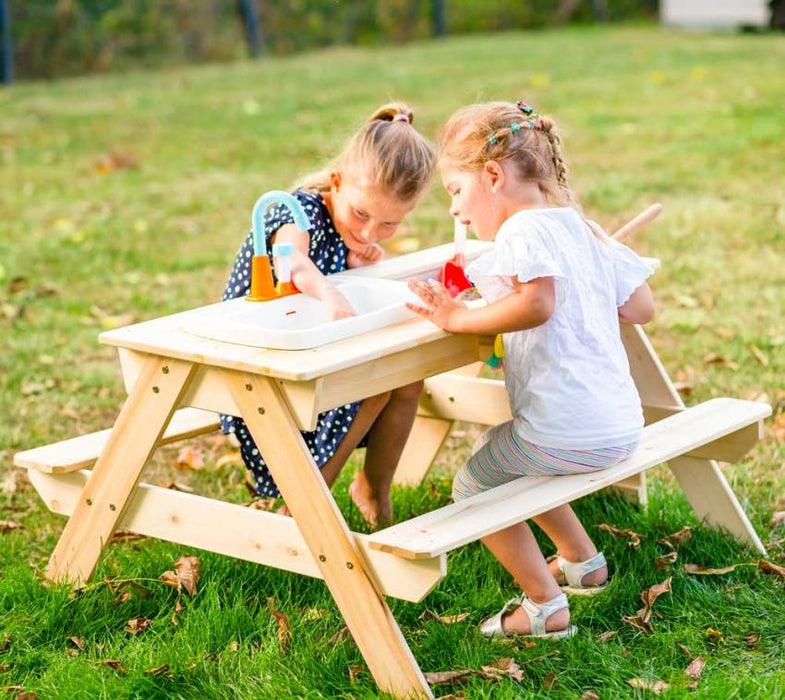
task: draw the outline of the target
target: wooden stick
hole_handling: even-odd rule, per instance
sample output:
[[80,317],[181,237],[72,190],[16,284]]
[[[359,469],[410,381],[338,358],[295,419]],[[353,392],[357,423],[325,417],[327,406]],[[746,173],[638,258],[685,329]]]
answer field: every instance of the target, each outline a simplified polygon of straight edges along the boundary
[[615,240],[622,241],[634,233],[646,226],[659,216],[662,210],[662,205],[659,203],[655,203],[636,216],[616,231],[612,236]]

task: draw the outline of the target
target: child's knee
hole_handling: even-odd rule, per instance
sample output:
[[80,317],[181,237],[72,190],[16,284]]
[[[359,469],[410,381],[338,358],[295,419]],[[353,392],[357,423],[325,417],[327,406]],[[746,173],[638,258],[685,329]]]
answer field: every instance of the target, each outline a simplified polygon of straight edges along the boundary
[[452,488],[452,496],[454,501],[457,502],[475,495],[483,490],[476,480],[472,477],[471,460],[467,464],[460,468],[453,479]]

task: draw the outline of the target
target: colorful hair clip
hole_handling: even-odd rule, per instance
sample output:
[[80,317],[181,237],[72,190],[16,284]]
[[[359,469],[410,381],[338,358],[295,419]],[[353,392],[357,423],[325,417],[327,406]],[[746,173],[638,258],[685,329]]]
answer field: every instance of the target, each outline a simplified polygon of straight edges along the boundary
[[514,122],[510,125],[510,129],[511,133],[518,133],[520,130],[521,126],[518,122]]
[[519,100],[516,103],[517,108],[522,112],[527,115],[531,115],[534,111],[533,107],[524,102]]
[[487,138],[489,144],[490,144],[494,145],[498,143],[498,139],[496,135],[494,134],[490,134]]
[[536,129],[537,127],[537,121],[534,119],[529,119],[528,118],[527,123],[532,129]]

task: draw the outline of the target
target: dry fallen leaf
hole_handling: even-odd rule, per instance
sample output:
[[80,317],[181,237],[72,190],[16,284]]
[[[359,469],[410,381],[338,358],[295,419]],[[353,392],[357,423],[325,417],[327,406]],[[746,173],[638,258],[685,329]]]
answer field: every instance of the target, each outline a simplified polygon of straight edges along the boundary
[[769,367],[769,359],[768,355],[755,345],[751,344],[749,347],[750,351],[760,365],[764,367]]
[[195,555],[182,555],[175,561],[174,565],[175,571],[166,571],[160,576],[159,580],[163,583],[177,588],[179,593],[184,588],[189,595],[195,596],[197,592],[197,586],[200,576],[200,561]]
[[728,573],[740,566],[748,565],[750,564],[740,563],[720,568],[707,568],[694,564],[686,563],[683,568],[685,572],[695,575],[719,575]]
[[667,682],[659,680],[652,680],[641,678],[633,678],[626,681],[633,688],[652,691],[655,694],[659,694],[670,687]]
[[771,518],[770,525],[773,527],[779,526],[785,524],[785,511],[778,511],[773,513]]
[[758,564],[761,571],[765,572],[763,573],[775,574],[785,578],[785,567],[777,565],[765,560],[760,560]]
[[330,615],[330,611],[326,609],[316,608],[308,608],[303,615],[302,619],[305,621],[312,621],[322,619],[327,617]]
[[651,608],[659,596],[672,591],[671,583],[672,579],[670,577],[662,582],[642,591],[641,598],[645,605]]
[[617,630],[608,630],[595,636],[595,640],[600,643],[604,643],[617,634]]
[[658,542],[674,548],[692,538],[692,530],[690,526],[686,526],[678,531],[658,540]]
[[713,628],[708,628],[705,633],[707,640],[711,643],[715,645],[720,643],[724,640],[724,636],[722,632]]
[[270,610],[277,623],[278,627],[278,639],[283,653],[285,654],[288,650],[291,643],[292,635],[291,626],[287,617],[284,613],[277,610]]
[[637,549],[644,536],[629,529],[620,529],[606,523],[600,523],[597,527],[614,535],[624,537],[629,537],[630,539],[627,543],[628,548],[633,549]]
[[754,646],[758,642],[760,638],[759,634],[755,633],[747,636],[743,639],[748,646]]
[[348,666],[349,680],[351,685],[355,683],[359,674],[366,667],[362,664],[357,664]]
[[593,691],[589,690],[584,692],[580,697],[580,700],[600,700],[600,696]]
[[328,646],[332,647],[350,637],[350,634],[347,626],[344,626],[337,632],[332,635],[328,640]]
[[437,620],[444,624],[456,624],[466,620],[469,616],[468,612],[459,613],[454,615],[441,616],[427,608],[419,617],[418,619],[423,620],[430,618],[436,619]]
[[199,581],[201,568],[200,561],[196,556],[190,555],[182,555],[176,560],[174,565],[177,575],[186,591],[192,597],[196,595],[197,591],[197,585]]
[[491,664],[481,666],[481,676],[491,679],[499,679],[504,677],[508,677],[517,682],[523,681],[524,672],[512,657],[505,657],[495,661]]
[[654,562],[656,567],[661,570],[665,570],[668,566],[673,564],[677,561],[678,554],[675,550],[662,556],[655,558]]
[[204,460],[201,452],[192,446],[186,446],[179,450],[174,466],[178,469],[183,470],[191,469],[197,471],[204,469]]
[[17,529],[21,529],[23,526],[19,523],[13,520],[2,520],[0,523],[0,533],[8,532]]
[[173,679],[173,675],[170,671],[170,664],[163,664],[161,666],[145,670],[143,674],[153,676],[166,675],[169,679]]
[[637,611],[636,615],[622,617],[622,621],[626,622],[648,633],[653,633],[654,629],[651,623],[651,619],[654,613],[652,608],[657,598],[663,594],[671,592],[671,577],[662,582],[642,591],[641,596],[644,606]]
[[150,619],[143,617],[138,617],[128,621],[124,629],[127,633],[134,635],[141,633],[147,630],[152,622]]
[[83,651],[85,648],[85,642],[81,638],[74,636],[70,636],[66,639],[71,642],[78,650]]
[[427,672],[423,674],[427,682],[431,685],[436,685],[448,683],[465,682],[470,676],[475,675],[474,671],[467,669],[457,671]]
[[684,675],[695,680],[699,680],[702,674],[706,661],[701,655],[692,660],[685,670]]
[[106,665],[118,672],[123,674],[127,674],[127,670],[124,665],[120,660],[112,659],[104,659],[97,662],[96,663],[100,665]]

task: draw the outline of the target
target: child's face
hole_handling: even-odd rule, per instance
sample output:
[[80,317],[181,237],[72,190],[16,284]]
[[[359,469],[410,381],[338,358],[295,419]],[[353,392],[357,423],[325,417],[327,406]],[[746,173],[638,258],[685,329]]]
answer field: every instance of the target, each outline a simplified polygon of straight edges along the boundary
[[491,206],[494,200],[492,184],[484,170],[471,171],[461,170],[445,164],[440,170],[443,182],[448,193],[451,197],[450,214],[464,224],[468,225],[480,240],[494,240],[498,229],[504,219],[499,213],[496,207]]
[[347,177],[341,173],[331,173],[331,212],[336,229],[350,251],[362,252],[375,243],[388,239],[394,235],[398,226],[413,207],[415,202],[402,202],[388,195],[366,177]]

